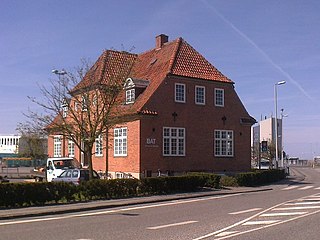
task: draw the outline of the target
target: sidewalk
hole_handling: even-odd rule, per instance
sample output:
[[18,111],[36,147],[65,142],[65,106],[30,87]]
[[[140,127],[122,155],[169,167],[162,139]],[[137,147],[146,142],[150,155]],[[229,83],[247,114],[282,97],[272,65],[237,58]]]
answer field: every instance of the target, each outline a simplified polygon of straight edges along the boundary
[[104,209],[116,207],[127,206],[139,204],[152,203],[157,203],[166,201],[186,199],[191,198],[195,198],[211,196],[215,196],[233,194],[246,193],[272,190],[271,186],[264,186],[262,187],[239,187],[217,190],[211,190],[200,192],[186,193],[167,195],[159,195],[147,197],[140,197],[123,199],[107,200],[94,201],[81,203],[76,203],[56,205],[43,206],[20,208],[8,209],[4,209],[0,210],[0,220],[10,219],[39,216],[46,215],[53,215],[57,214],[79,212],[83,211]]

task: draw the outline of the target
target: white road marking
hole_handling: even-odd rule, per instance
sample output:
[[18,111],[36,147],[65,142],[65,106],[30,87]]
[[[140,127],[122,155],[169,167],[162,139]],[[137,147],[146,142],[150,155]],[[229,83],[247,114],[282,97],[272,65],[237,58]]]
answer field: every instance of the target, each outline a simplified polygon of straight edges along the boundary
[[320,187],[316,187],[318,188],[315,188],[315,190],[320,190]]
[[240,231],[227,231],[225,232],[220,233],[216,235],[214,236],[216,237],[222,237],[227,236],[238,232]]
[[320,204],[320,202],[318,201],[316,202],[312,201],[308,201],[304,202],[300,201],[302,202],[288,203],[284,205],[288,206],[303,205],[311,205]]
[[314,198],[305,198],[297,200],[298,201],[320,201],[320,197],[316,198],[312,197]]
[[297,210],[312,209],[320,209],[320,206],[300,206],[298,207],[286,207],[280,208],[282,207],[278,208],[272,209],[272,211],[282,211],[293,210]]
[[298,189],[299,190],[305,190],[315,187],[313,186],[307,186],[303,187]]
[[235,212],[228,213],[231,215],[235,215],[245,213],[256,211],[263,209],[261,208],[254,208],[246,210]]
[[[231,225],[224,228],[193,239],[191,240],[201,240],[206,239],[210,237],[216,236],[217,234],[221,233],[238,226],[246,222],[255,218],[262,214],[272,210],[282,205],[293,201],[291,200],[292,201],[287,201],[276,205],[256,214],[248,218]],[[320,210],[316,210],[316,211],[308,213],[304,215],[300,215],[283,221],[279,221],[272,224],[266,225],[264,225],[260,227],[250,229],[246,231],[236,233],[226,236],[218,238],[216,238],[216,240],[220,240],[225,239],[232,237],[237,236],[256,231],[274,226],[289,222],[294,221],[301,218],[320,213]],[[318,195],[313,195],[308,197],[314,197]],[[297,199],[297,201],[299,200],[301,199]]]
[[159,229],[171,227],[185,225],[199,222],[197,221],[186,221],[184,222],[176,223],[164,225],[151,227],[147,227],[147,229],[152,230],[157,230]]
[[290,186],[283,189],[281,190],[290,190],[300,187],[297,185],[292,185],[294,186]]
[[281,221],[279,220],[271,220],[267,221],[249,221],[242,224],[243,225],[245,226],[250,225],[267,225],[275,223]]
[[97,212],[81,213],[77,214],[73,214],[65,216],[53,217],[41,218],[22,220],[18,221],[4,222],[0,222],[0,226],[9,225],[10,225],[39,222],[44,221],[49,221],[67,219],[79,217],[93,216],[100,215],[108,214],[112,213],[128,211],[143,209],[146,209],[159,207],[176,205],[189,203],[205,201],[215,199],[219,199],[232,197],[241,195],[241,193],[237,193],[239,194],[226,195],[218,196],[207,197],[196,199],[181,200],[172,202],[172,201],[164,203],[161,203],[143,206],[131,207],[119,209],[110,210],[106,210]]
[[307,212],[283,212],[279,213],[266,213],[259,216],[264,217],[268,217],[283,216],[288,216],[301,215],[309,213]]

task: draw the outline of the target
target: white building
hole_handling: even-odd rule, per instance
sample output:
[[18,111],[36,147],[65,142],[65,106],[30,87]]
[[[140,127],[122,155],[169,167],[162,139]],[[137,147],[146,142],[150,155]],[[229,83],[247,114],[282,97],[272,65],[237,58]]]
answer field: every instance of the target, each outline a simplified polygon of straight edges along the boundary
[[[271,118],[267,118],[259,122],[259,125],[252,127],[252,140],[253,146],[262,142],[263,141],[273,142],[275,145],[276,140],[275,131],[275,119],[276,118],[272,117]],[[277,122],[278,128],[277,133],[278,131],[278,149],[282,151],[282,119],[278,119]]]
[[18,153],[19,145],[19,141],[21,136],[13,135],[0,135],[0,154],[16,154]]

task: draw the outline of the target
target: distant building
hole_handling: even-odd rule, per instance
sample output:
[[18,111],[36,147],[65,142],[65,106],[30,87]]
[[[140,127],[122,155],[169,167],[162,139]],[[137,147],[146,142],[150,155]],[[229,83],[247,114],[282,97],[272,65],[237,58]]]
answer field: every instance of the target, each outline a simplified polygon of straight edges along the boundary
[[[257,146],[263,141],[271,142],[275,144],[276,140],[275,131],[275,119],[276,118],[272,117],[260,121],[258,125],[252,127],[252,146],[255,147]],[[282,141],[282,119],[278,119],[277,121],[278,127],[278,146],[279,152],[282,148],[283,150]],[[281,155],[278,156],[281,157]]]
[[0,154],[17,154],[19,149],[19,141],[21,137],[22,136],[12,135],[0,135]]

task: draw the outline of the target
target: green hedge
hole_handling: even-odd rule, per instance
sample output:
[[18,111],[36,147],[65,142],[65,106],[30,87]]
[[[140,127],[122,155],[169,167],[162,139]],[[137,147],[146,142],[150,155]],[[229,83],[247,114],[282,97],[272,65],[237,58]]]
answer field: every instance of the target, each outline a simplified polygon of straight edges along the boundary
[[167,194],[172,193],[196,191],[200,188],[205,187],[212,187],[219,188],[220,176],[212,174],[191,174],[189,175],[173,177],[167,177],[145,178],[140,180],[136,179],[93,180],[81,183],[78,187],[72,184],[61,182],[55,182],[49,183],[45,182],[33,183],[8,183],[0,184],[0,207],[16,207],[33,206],[54,203],[62,203],[78,201],[84,201],[102,199],[112,199],[151,195],[158,194]]
[[285,170],[274,169],[272,170],[264,170],[242,173],[237,174],[235,177],[237,182],[239,186],[258,186],[278,181],[286,178],[286,175]]

